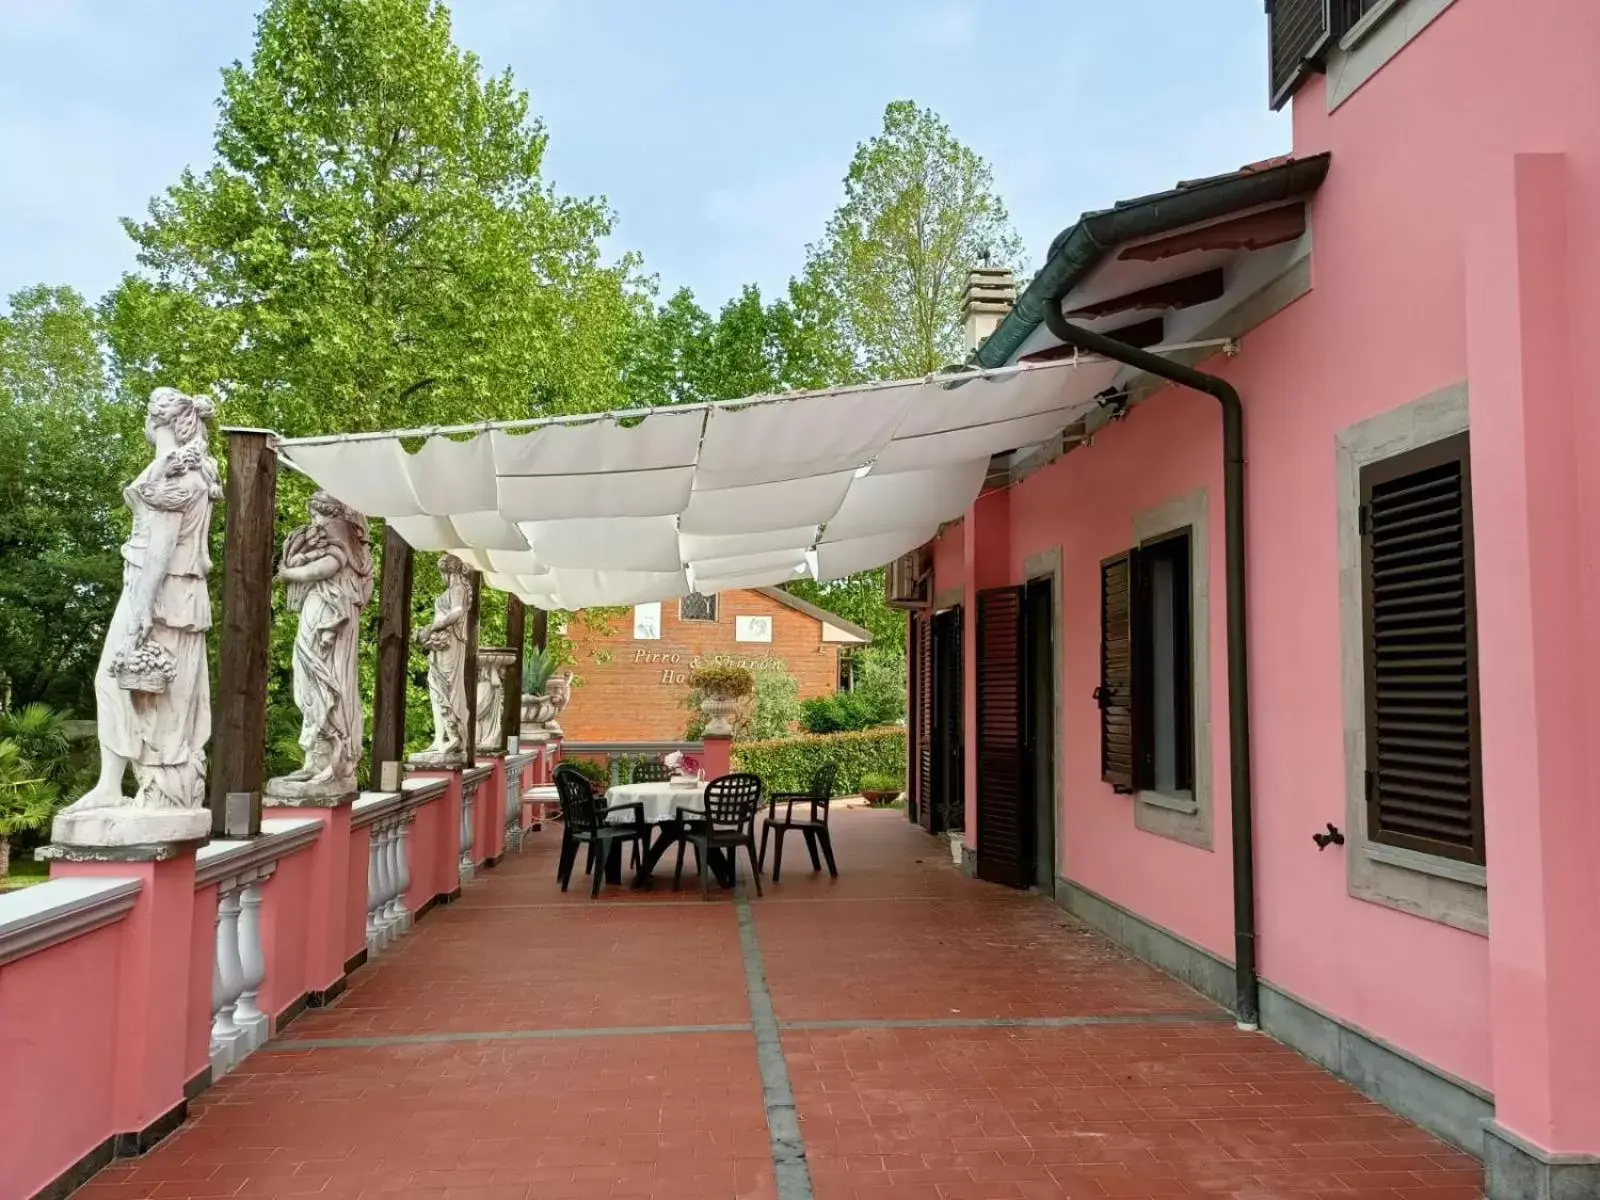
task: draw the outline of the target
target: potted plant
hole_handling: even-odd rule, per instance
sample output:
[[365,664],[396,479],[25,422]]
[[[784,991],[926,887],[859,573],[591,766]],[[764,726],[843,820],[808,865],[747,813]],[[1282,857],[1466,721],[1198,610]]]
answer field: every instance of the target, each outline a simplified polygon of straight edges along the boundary
[[893,775],[879,772],[867,772],[861,778],[859,785],[859,793],[871,807],[887,807],[899,798],[904,787],[899,779]]
[[548,693],[548,686],[558,664],[555,653],[548,647],[525,655],[522,674],[521,723],[525,734],[544,732],[547,723],[556,716],[556,705]]
[[755,688],[754,678],[750,670],[740,667],[713,666],[700,668],[690,675],[689,684],[701,697],[701,710],[707,719],[705,735],[715,737],[732,737],[733,730],[730,718],[737,712],[740,701],[753,695]]

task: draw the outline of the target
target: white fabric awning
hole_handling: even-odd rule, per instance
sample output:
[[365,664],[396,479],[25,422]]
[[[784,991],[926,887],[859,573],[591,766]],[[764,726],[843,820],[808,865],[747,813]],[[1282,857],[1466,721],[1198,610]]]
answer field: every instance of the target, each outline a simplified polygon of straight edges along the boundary
[[[1089,358],[900,382],[634,413],[489,424],[456,430],[412,430],[283,441],[278,453],[322,488],[371,517],[382,518],[415,549],[453,552],[484,573],[485,582],[546,610],[632,604],[734,588],[768,586],[800,578],[833,579],[882,565],[921,545],[976,500],[992,455],[1043,443],[1083,417],[1115,376],[1118,364]],[[422,448],[409,454],[400,439],[421,437]]]

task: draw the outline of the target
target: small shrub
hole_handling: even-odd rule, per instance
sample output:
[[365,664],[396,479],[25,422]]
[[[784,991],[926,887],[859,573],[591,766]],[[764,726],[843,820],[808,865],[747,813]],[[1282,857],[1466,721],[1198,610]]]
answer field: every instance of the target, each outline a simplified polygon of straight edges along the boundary
[[581,773],[593,783],[604,786],[610,783],[610,774],[606,763],[602,760],[587,758],[563,758],[559,765],[572,767]]
[[899,773],[893,774],[885,772],[865,772],[859,782],[859,789],[862,794],[875,793],[888,793],[896,795],[904,788]]
[[688,681],[691,688],[705,695],[723,699],[742,699],[755,693],[754,675],[744,667],[731,667],[713,666],[700,668],[691,674]]
[[858,794],[864,777],[873,773],[899,776],[904,770],[906,751],[906,730],[902,727],[889,727],[869,730],[801,736],[734,745],[734,769],[759,775],[770,792],[802,792],[809,787],[812,775],[825,763],[832,763],[837,771],[836,794]]
[[854,692],[842,692],[831,696],[810,698],[802,703],[802,720],[808,732],[819,734],[865,730],[887,723],[887,720],[870,700]]

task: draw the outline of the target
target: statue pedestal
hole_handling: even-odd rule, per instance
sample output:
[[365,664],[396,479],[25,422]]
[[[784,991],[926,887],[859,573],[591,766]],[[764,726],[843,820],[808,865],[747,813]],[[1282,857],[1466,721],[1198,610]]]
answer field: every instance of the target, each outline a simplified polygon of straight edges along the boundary
[[279,777],[267,781],[263,788],[264,806],[299,808],[331,808],[352,802],[359,792],[354,778],[316,782]]
[[148,808],[121,805],[58,813],[53,820],[51,851],[85,848],[108,849],[144,848],[164,845],[202,842],[210,837],[212,817],[210,809]]
[[[210,1064],[187,1053],[192,1029],[209,1026],[209,1014],[193,1010],[211,993],[211,955],[194,955],[197,919],[208,923],[200,934],[209,945],[214,939],[210,915],[196,916],[196,841],[103,847],[49,845],[36,852],[40,859],[52,862],[51,878],[100,878],[137,879],[141,887],[126,918],[114,927],[121,944],[115,994],[104,999],[115,1008],[109,1124],[118,1156],[141,1154],[180,1125],[186,1114],[185,1087],[190,1075],[202,1075]],[[209,811],[199,810],[205,831],[209,832]]]

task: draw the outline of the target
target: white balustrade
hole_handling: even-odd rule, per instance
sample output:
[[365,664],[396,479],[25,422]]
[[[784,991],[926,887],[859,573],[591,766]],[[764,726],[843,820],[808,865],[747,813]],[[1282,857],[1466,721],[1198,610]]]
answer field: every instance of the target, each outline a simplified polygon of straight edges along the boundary
[[244,980],[238,944],[239,885],[234,881],[219,887],[212,993],[212,1027],[210,1041],[210,1056],[213,1079],[225,1074],[237,1062],[236,1043],[240,1040],[241,1031],[234,1018],[238,999],[243,989]]
[[523,834],[521,811],[522,782],[530,759],[526,757],[508,757],[506,761],[506,817],[504,838],[507,849],[514,848],[520,852],[522,848]]
[[391,795],[373,795],[357,802],[357,826],[367,828],[369,839],[366,932],[368,955],[375,954],[392,943],[412,926],[412,917],[404,902],[411,880],[409,859],[410,827],[415,818],[414,805],[404,805]]
[[321,833],[321,823],[308,819],[266,821],[261,835],[248,841],[213,841],[196,852],[196,887],[217,886],[209,1057],[213,1079],[224,1075],[271,1036],[271,1020],[259,1003],[268,972],[262,928],[263,887],[274,873],[280,857],[311,845]]
[[259,992],[266,978],[266,962],[261,936],[262,885],[274,868],[270,865],[261,869],[256,878],[243,886],[239,894],[240,905],[238,943],[239,955],[242,972],[242,986],[233,1016],[235,1024],[240,1028],[246,1052],[264,1044],[269,1035],[269,1019],[259,1006]]
[[460,838],[460,879],[463,884],[469,881],[475,876],[475,866],[473,856],[476,797],[479,781],[463,781]]

